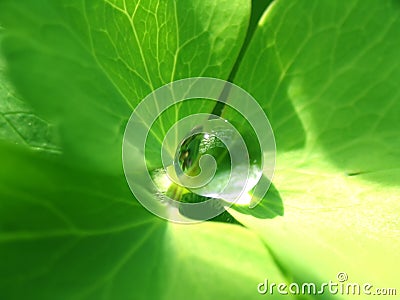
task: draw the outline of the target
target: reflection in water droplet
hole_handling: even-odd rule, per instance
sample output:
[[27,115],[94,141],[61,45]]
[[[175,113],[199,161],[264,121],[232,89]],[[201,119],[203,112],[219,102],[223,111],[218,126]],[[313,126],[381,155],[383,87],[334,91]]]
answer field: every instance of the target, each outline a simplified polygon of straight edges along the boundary
[[[258,182],[262,174],[261,170],[255,165],[251,166],[246,185],[239,199],[236,198],[242,190],[243,186],[243,175],[246,170],[246,166],[237,166],[232,170],[227,170],[222,172],[218,172],[211,182],[204,188],[202,190],[202,195],[207,197],[220,198],[228,202],[240,204],[242,205],[250,203],[251,199],[250,195],[247,193],[252,189],[253,189]],[[230,184],[228,188],[224,190],[224,188],[230,179]],[[223,193],[217,192],[215,191],[222,191],[223,189]],[[197,192],[194,189],[193,192]]]
[[[164,169],[159,169],[152,172],[152,177],[161,192],[174,200],[184,202],[182,198],[188,199],[186,194],[193,194],[193,201],[197,202],[201,202],[201,197],[216,198],[220,198],[228,202],[245,205],[251,203],[251,197],[248,192],[257,184],[262,174],[262,172],[257,163],[258,159],[252,159],[249,170],[247,165],[243,165],[231,166],[231,157],[224,143],[217,137],[214,131],[209,133],[201,133],[195,134],[189,137],[182,143],[180,148],[177,152],[176,158],[184,173],[189,176],[195,176],[199,174],[201,170],[199,164],[200,158],[204,155],[208,154],[213,156],[217,161],[217,171],[211,181],[201,188],[192,188],[189,190],[172,182]],[[227,139],[228,139],[234,134],[228,130],[217,133]],[[157,196],[161,201],[165,201],[165,197]],[[248,179],[243,190],[243,188],[246,178]],[[241,198],[237,198],[242,191]]]
[[[225,202],[219,207],[209,207],[216,199],[193,203],[184,203],[180,200],[185,194],[190,193],[204,196],[209,194],[224,199],[231,199],[234,192],[236,196],[234,200],[251,188],[258,177],[258,169],[253,167],[254,158],[258,163],[258,167],[268,173],[266,178],[271,178],[275,162],[275,144],[272,130],[268,120],[259,104],[245,91],[239,87],[224,81],[212,78],[190,78],[170,83],[156,90],[141,101],[132,114],[125,130],[122,150],[124,173],[132,192],[141,204],[151,212],[165,219],[182,223],[193,223],[193,221],[181,214],[179,209],[190,209],[196,207],[196,216],[201,220],[207,220],[223,213],[227,203]],[[208,99],[224,103],[227,98],[225,110],[229,107],[237,112],[236,114],[223,114],[230,117],[230,121],[212,114],[201,112],[187,115],[178,120],[169,128],[164,128],[162,136],[158,136],[161,147],[161,161],[154,155],[158,150],[158,144],[146,143],[150,130],[149,124],[154,124],[164,111],[180,102],[179,106],[189,99]],[[252,198],[261,199],[268,189],[270,183],[268,179],[259,181],[250,194]],[[165,114],[165,124],[169,124],[169,114]],[[167,208],[161,206],[160,202],[164,203],[167,199]],[[156,168],[162,166],[162,170],[152,172]]]

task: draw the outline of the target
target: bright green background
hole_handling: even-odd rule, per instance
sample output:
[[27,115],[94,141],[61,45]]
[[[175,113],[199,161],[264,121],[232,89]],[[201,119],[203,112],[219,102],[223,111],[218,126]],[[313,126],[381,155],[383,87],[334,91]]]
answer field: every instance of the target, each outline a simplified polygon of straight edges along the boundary
[[[265,278],[277,282],[320,282],[335,280],[337,272],[347,272],[351,282],[368,282],[377,287],[396,287],[399,294],[400,244],[400,152],[400,4],[397,0],[338,1],[324,0],[320,1],[280,0],[272,2],[260,20],[240,62],[236,64],[250,18],[250,2],[241,0],[117,1],[0,0],[1,45],[4,58],[0,65],[0,133],[3,140],[0,147],[0,299],[259,299],[256,287]],[[121,144],[124,127],[132,110],[146,94],[172,80],[195,76],[207,76],[233,80],[256,97],[270,119],[277,141],[277,163],[274,185],[283,200],[284,215],[270,220],[230,211],[244,226],[213,222],[185,226],[165,222],[150,214],[136,202],[126,185],[121,166]],[[192,112],[193,106],[179,108],[162,120],[165,126]],[[221,114],[236,125],[242,124],[227,111]],[[213,108],[199,99],[199,105],[206,111]],[[260,15],[258,2],[252,15]],[[331,296],[337,299],[353,297]]]

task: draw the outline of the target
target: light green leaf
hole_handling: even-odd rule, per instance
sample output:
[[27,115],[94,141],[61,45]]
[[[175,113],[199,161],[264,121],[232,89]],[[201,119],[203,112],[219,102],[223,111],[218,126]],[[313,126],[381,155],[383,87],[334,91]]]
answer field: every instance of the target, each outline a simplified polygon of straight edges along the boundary
[[271,220],[260,220],[231,212],[239,221],[258,232],[264,239],[283,267],[295,280],[306,281],[311,274],[324,281],[335,280],[337,272],[348,272],[349,282],[370,283],[377,287],[400,287],[397,274],[400,267],[400,208],[399,204],[400,156],[400,89],[398,83],[400,79],[400,4],[396,1],[283,1],[275,1],[264,14],[236,77],[235,82],[247,89],[260,103],[270,118],[277,139],[278,155],[274,183],[284,201],[285,215]]

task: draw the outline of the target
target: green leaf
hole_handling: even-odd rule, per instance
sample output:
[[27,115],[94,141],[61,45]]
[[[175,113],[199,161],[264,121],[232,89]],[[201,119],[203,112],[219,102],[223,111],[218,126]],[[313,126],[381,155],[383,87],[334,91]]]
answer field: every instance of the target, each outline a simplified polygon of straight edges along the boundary
[[[58,146],[54,128],[41,118],[37,116],[27,104],[19,98],[11,83],[9,81],[6,76],[6,68],[4,60],[2,56],[0,56],[0,140],[6,140],[10,142],[27,145],[29,147],[34,149],[55,152],[59,152],[60,150]],[[0,46],[2,41],[3,30],[0,27]]]
[[397,278],[400,259],[399,253],[400,181],[400,126],[398,121],[400,114],[400,70],[399,66],[400,40],[400,6],[398,1],[276,1],[271,5],[262,18],[234,81],[256,97],[268,115],[276,136],[278,153],[274,183],[284,200],[285,215],[271,220],[262,220],[231,212],[240,222],[259,233],[284,269],[295,280],[306,281],[311,274],[323,281],[335,280],[337,272],[348,272],[349,282],[370,283],[377,287],[400,287]]
[[7,32],[3,47],[5,55],[8,60],[10,76],[24,98],[31,103],[37,111],[55,124],[60,124],[63,146],[68,161],[82,167],[86,166],[111,172],[121,172],[121,146],[124,127],[133,109],[146,95],[164,84],[177,79],[195,76],[227,77],[238,53],[245,33],[250,8],[248,1],[180,1],[140,1],[136,3],[131,1],[43,1],[29,0],[17,2],[5,0],[0,2],[0,18]]
[[[266,278],[271,282],[326,282],[336,279],[337,272],[348,272],[350,282],[370,283],[377,287],[398,287],[397,272],[400,266],[399,211],[400,146],[398,117],[400,113],[399,99],[400,5],[394,0],[341,1],[273,1],[262,18],[240,65],[236,62],[249,17],[249,1],[205,0],[151,1],[0,0],[0,23],[8,30],[2,46],[7,62],[7,78],[1,78],[1,86],[10,79],[24,99],[40,114],[38,118],[48,120],[60,129],[63,155],[55,157],[44,151],[36,152],[0,144],[0,295],[6,299],[234,299],[258,298],[257,284]],[[121,141],[126,122],[133,109],[149,92],[172,80],[194,76],[227,77],[236,74],[235,81],[257,98],[269,117],[276,135],[278,154],[274,185],[258,210],[240,209],[230,211],[245,227],[214,222],[186,226],[165,222],[147,212],[131,195],[121,171]],[[194,112],[211,112],[212,105],[202,99],[192,99],[187,106],[166,111],[150,132],[148,145],[158,146],[169,125]],[[23,126],[25,118],[18,118],[16,130],[5,133],[8,140],[17,130],[35,147],[41,147],[41,138]],[[239,128],[248,123],[236,120],[237,114],[225,108],[222,115]],[[161,166],[151,148],[148,153],[148,166],[152,169]],[[5,111],[7,97],[1,97],[0,111]],[[245,140],[254,141],[250,131]],[[268,297],[282,298],[276,293]]]
[[[0,293],[7,299],[19,299],[28,294],[30,299],[185,299],[224,298],[237,299],[250,298],[257,293],[257,284],[266,274],[278,281],[285,281],[279,269],[256,235],[242,227],[216,223],[187,226],[167,223],[150,214],[134,200],[120,171],[121,139],[125,123],[132,110],[147,93],[171,80],[192,76],[227,77],[238,53],[248,17],[249,2],[215,1],[169,2],[144,1],[125,6],[125,2],[43,1],[26,1],[22,3],[0,1],[0,20],[8,29],[3,49],[9,65],[9,75],[23,96],[47,119],[60,126],[65,156],[53,158],[19,149],[0,146],[2,165],[0,173]],[[190,107],[172,113],[189,113],[199,108]]]
[[227,297],[231,299],[242,299],[251,297],[257,293],[257,283],[263,280],[266,273],[276,280],[284,280],[274,261],[255,234],[239,226],[211,222],[189,226],[169,223],[150,214],[137,202],[131,199],[129,190],[122,178],[88,173],[71,168],[47,155],[40,155],[13,147],[0,146],[0,157],[5,158],[0,173],[0,258],[0,291],[3,299],[21,299],[28,295],[30,299],[131,299],[198,299]]

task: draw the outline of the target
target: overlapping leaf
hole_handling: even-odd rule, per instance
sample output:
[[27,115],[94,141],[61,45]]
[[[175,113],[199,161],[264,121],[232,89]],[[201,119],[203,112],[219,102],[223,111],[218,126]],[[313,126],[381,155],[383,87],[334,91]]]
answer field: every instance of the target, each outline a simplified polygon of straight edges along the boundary
[[249,90],[260,102],[269,116],[277,139],[278,157],[274,183],[284,200],[285,214],[282,218],[263,221],[234,214],[238,219],[261,234],[290,274],[305,281],[310,273],[326,281],[333,280],[338,272],[347,272],[351,282],[368,282],[378,287],[399,287],[396,274],[399,268],[400,166],[400,89],[398,83],[400,79],[400,63],[398,55],[400,51],[400,5],[395,1],[306,1],[278,1],[271,5],[261,20],[253,40],[237,74],[236,82]]

